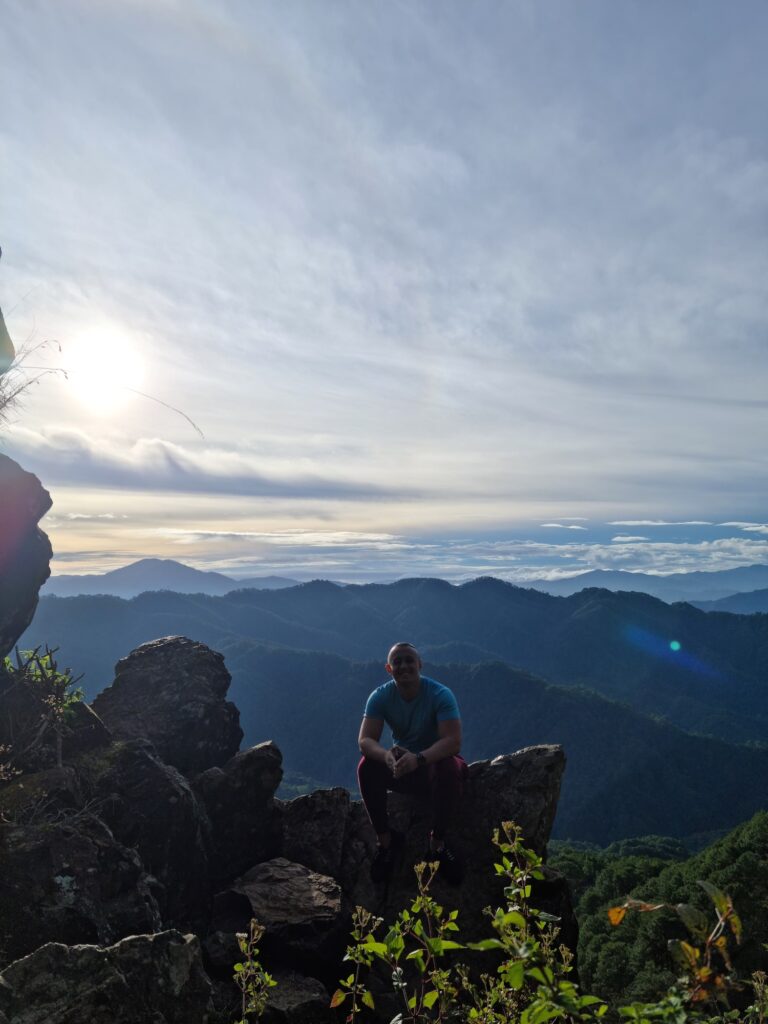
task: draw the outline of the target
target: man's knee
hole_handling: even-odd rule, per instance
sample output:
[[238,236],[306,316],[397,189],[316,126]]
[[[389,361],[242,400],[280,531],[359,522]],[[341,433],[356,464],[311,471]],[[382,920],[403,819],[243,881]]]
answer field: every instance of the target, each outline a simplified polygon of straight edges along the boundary
[[358,780],[363,781],[372,781],[380,779],[386,779],[389,773],[387,768],[382,762],[378,762],[363,756],[358,764],[357,772]]
[[434,763],[434,780],[436,784],[442,788],[460,789],[463,779],[462,762],[457,758],[452,756],[443,759]]

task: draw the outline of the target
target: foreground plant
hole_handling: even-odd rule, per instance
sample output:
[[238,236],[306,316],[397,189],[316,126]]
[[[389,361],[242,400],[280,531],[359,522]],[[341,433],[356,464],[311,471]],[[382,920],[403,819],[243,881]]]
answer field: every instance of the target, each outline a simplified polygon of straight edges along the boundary
[[40,718],[29,734],[21,738],[12,752],[7,766],[13,768],[14,762],[34,752],[46,741],[51,732],[54,736],[57,767],[62,768],[63,740],[69,730],[75,706],[84,699],[83,690],[76,685],[83,676],[73,677],[69,668],[60,669],[55,658],[57,650],[46,647],[27,651],[15,650],[15,664],[10,657],[5,657],[4,668],[13,685],[22,686],[40,705]]
[[[572,956],[557,945],[556,919],[530,905],[532,881],[542,877],[541,858],[523,845],[521,829],[507,822],[493,836],[501,857],[495,871],[505,879],[506,906],[495,911],[490,920],[497,936],[477,942],[459,943],[458,911],[447,911],[431,897],[429,890],[439,865],[422,863],[416,866],[417,894],[409,909],[403,910],[382,937],[378,936],[383,921],[362,908],[356,909],[352,939],[346,957],[356,968],[340,985],[330,1004],[335,1007],[348,1003],[347,1022],[354,1024],[365,1008],[375,1010],[375,1001],[364,977],[377,960],[386,965],[394,992],[402,1008],[391,1024],[416,1024],[465,1020],[485,1024],[497,1024],[518,1019],[524,1024],[539,1024],[559,1017],[582,1022],[602,1017],[607,1005],[594,996],[582,996],[569,978]],[[454,952],[464,949],[481,952],[495,951],[501,960],[494,974],[484,974],[475,982],[465,964],[456,961]]]
[[[354,914],[352,940],[345,959],[355,967],[333,995],[331,1007],[345,1007],[347,1024],[355,1024],[366,1011],[376,1011],[375,999],[366,979],[377,962],[384,965],[400,1008],[390,1024],[455,1024],[542,1024],[558,1020],[583,1024],[602,1020],[609,1006],[598,996],[582,994],[571,977],[573,955],[558,942],[557,919],[535,908],[530,901],[533,882],[543,877],[542,858],[524,846],[520,827],[505,822],[493,839],[501,857],[494,870],[504,879],[505,904],[489,914],[495,936],[476,942],[458,942],[457,911],[446,911],[428,892],[437,870],[437,864],[416,865],[417,895],[408,909],[402,911],[382,936],[383,921],[359,906]],[[713,927],[702,910],[686,903],[671,907],[686,927],[692,941],[671,940],[669,950],[684,972],[677,986],[655,1003],[636,1003],[617,1009],[622,1019],[640,1024],[686,1024],[692,1022],[715,1024],[709,1014],[718,1012],[717,1021],[735,1024],[767,1024],[768,998],[765,973],[756,971],[752,979],[754,1003],[743,1012],[728,1010],[728,993],[741,987],[732,965],[729,942],[741,942],[741,922],[729,897],[710,883],[700,882],[714,904],[716,919]],[[494,972],[477,975],[455,957],[461,949],[493,954],[498,961]],[[611,922],[617,926],[629,911],[654,912],[669,905],[628,899],[608,911]]]
[[273,977],[265,971],[260,962],[258,944],[266,930],[253,918],[250,923],[249,933],[237,933],[237,941],[243,959],[234,965],[234,980],[241,992],[241,1019],[235,1024],[249,1024],[263,1014],[267,1003],[269,990],[277,984]]

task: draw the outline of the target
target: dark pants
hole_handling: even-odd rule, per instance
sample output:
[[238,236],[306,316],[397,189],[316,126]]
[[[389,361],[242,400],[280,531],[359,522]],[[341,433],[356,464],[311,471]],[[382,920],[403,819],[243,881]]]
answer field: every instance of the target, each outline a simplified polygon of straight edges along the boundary
[[454,810],[462,794],[464,780],[468,773],[468,767],[461,756],[456,755],[418,768],[413,772],[396,780],[385,763],[362,758],[359,763],[357,773],[361,797],[373,827],[378,835],[388,832],[387,791],[410,794],[423,798],[430,805],[433,835],[439,839],[444,838]]

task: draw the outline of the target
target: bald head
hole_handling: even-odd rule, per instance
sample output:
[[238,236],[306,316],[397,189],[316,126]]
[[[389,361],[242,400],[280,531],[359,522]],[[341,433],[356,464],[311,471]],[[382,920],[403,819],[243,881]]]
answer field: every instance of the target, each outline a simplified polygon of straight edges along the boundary
[[407,652],[416,657],[416,658],[421,666],[421,661],[419,653],[413,644],[406,642],[398,642],[390,648],[387,658],[387,663],[392,665],[393,659],[397,652],[405,653]]

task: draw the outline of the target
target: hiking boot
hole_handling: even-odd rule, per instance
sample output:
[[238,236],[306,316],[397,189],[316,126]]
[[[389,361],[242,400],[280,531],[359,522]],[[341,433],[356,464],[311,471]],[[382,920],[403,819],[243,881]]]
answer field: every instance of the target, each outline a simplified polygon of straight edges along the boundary
[[428,859],[432,861],[437,861],[439,865],[438,874],[449,884],[457,886],[463,881],[464,875],[464,866],[462,862],[454,852],[445,843],[440,851],[430,849]]
[[404,845],[404,836],[393,828],[390,832],[390,842],[387,847],[379,846],[371,865],[370,876],[373,882],[377,884],[388,880],[396,864],[400,859]]

